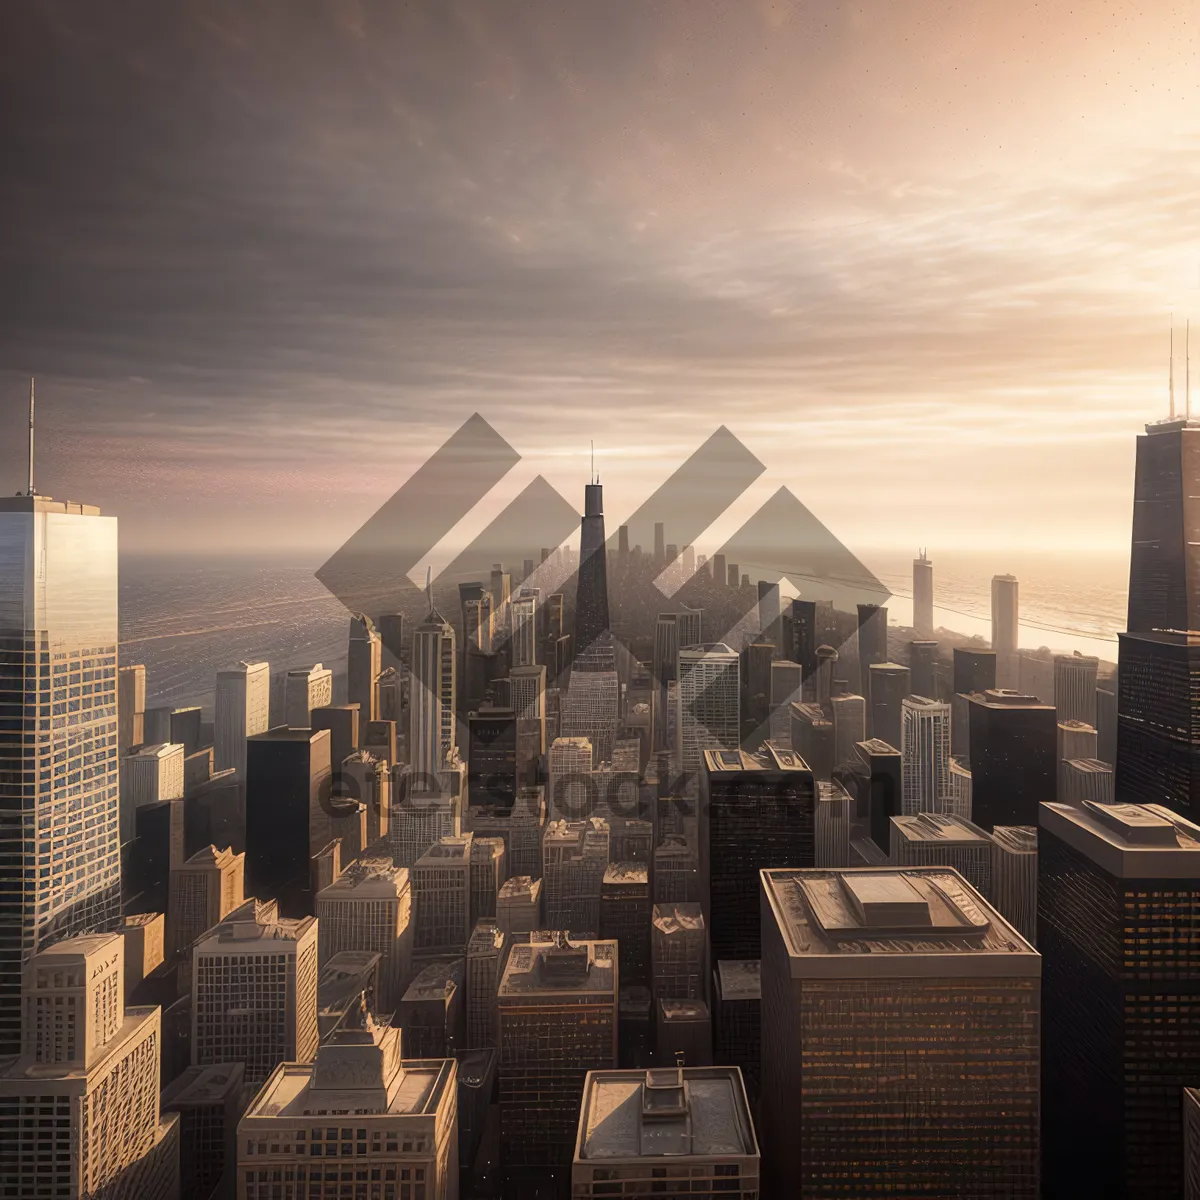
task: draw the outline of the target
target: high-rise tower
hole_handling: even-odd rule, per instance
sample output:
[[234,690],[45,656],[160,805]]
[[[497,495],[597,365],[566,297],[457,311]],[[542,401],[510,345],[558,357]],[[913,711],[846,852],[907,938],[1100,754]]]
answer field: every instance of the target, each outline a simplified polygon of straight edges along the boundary
[[414,632],[410,705],[409,753],[413,777],[420,785],[433,779],[456,743],[455,712],[455,633],[453,628],[440,614],[433,603],[431,584],[427,581],[429,612],[423,623]]
[[91,506],[52,500],[33,491],[31,464],[29,494],[0,499],[0,673],[0,829],[0,1056],[20,1051],[21,986],[24,967],[35,953],[62,935],[114,929],[120,920],[119,776],[117,674],[117,521]]
[[1200,423],[1185,418],[1150,423],[1137,443],[1129,591],[1128,632],[1120,635],[1117,710],[1116,796],[1123,801],[1165,804],[1193,818],[1200,812],[1200,736],[1196,733],[1200,704],[1200,500],[1193,482],[1200,477]]
[[581,521],[580,556],[576,605],[574,646],[577,658],[585,653],[595,640],[609,628],[605,535],[602,489],[598,479],[585,487],[585,511]]

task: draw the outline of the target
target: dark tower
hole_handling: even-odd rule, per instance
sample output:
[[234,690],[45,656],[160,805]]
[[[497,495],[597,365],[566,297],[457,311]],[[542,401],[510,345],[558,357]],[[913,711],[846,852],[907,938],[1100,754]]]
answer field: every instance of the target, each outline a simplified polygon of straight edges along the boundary
[[1200,426],[1182,418],[1149,424],[1137,443],[1129,591],[1128,632],[1120,635],[1117,711],[1116,796],[1121,801],[1164,804],[1194,819],[1200,808],[1200,545],[1200,497],[1195,494],[1200,472]]
[[602,488],[599,482],[588,483],[585,489],[585,512],[582,518],[575,623],[574,651],[577,657],[583,654],[592,643],[609,628],[609,617],[607,587],[607,559],[603,510]]

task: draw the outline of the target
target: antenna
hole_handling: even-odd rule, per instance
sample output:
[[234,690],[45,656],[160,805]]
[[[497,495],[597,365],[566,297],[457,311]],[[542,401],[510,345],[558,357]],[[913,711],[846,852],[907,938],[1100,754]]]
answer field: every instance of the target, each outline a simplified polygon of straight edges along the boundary
[[1173,375],[1173,313],[1171,317],[1170,340],[1169,389],[1169,419],[1175,420],[1175,405]]
[[35,394],[34,379],[31,375],[30,381],[29,404],[28,451],[28,486],[27,495],[31,497],[36,495],[34,484],[34,440],[35,418]]
[[1190,318],[1185,325],[1185,413],[1188,420],[1190,420]]
[[430,612],[433,613],[433,604],[431,578],[431,566],[427,565],[426,593]]
[[594,453],[594,440],[590,440],[590,447],[591,463],[590,470],[591,482],[595,484]]

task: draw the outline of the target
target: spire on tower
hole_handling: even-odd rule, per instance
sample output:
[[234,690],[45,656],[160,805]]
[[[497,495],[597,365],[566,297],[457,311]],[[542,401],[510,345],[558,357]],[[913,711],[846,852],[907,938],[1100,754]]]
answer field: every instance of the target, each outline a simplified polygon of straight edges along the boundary
[[31,497],[36,495],[34,484],[34,438],[35,416],[35,396],[34,377],[30,377],[29,406],[28,447],[28,486],[27,495]]
[[429,607],[429,611],[432,615],[434,609],[432,593],[431,572],[431,566],[427,565],[426,595]]
[[1175,404],[1173,374],[1173,315],[1172,313],[1169,341],[1169,418],[1174,421],[1175,415]]

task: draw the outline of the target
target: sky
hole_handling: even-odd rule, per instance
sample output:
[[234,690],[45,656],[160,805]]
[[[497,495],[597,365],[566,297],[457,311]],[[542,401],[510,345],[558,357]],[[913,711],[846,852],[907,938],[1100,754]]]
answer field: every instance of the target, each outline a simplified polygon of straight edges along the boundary
[[289,549],[321,559],[349,536],[471,413],[480,412],[523,456],[492,505],[539,473],[579,505],[593,441],[612,525],[723,424],[768,467],[744,510],[785,483],[851,548],[1120,550],[1128,546],[1134,435],[1168,410],[1168,329],[1175,314],[1176,390],[1182,407],[1185,320],[1195,322],[1200,405],[1200,3],[685,0],[674,2],[192,0],[29,2],[0,5],[0,486],[23,487],[27,376],[38,376],[38,490],[98,504],[119,516],[126,549]]

